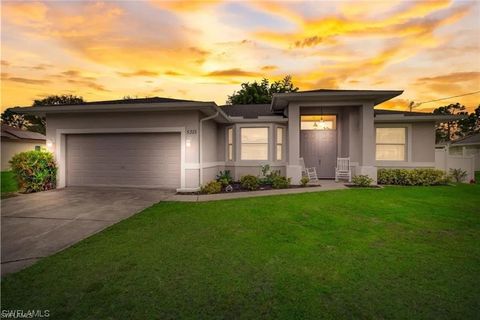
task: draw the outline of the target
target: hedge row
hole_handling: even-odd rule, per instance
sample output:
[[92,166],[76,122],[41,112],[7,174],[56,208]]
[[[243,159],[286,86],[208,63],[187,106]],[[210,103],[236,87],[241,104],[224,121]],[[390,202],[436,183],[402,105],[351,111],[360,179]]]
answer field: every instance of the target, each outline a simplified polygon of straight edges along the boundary
[[423,169],[378,169],[377,180],[378,184],[397,185],[404,185],[409,186],[420,185],[424,186],[435,185],[443,185],[449,183],[449,178],[444,171],[430,168]]

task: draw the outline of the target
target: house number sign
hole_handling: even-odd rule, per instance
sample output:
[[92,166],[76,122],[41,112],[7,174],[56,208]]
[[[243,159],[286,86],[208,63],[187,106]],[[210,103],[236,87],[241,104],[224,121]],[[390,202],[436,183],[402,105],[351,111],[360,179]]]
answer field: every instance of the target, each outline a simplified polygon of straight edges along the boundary
[[195,129],[189,129],[185,131],[187,132],[185,133],[192,135],[197,134],[197,130]]

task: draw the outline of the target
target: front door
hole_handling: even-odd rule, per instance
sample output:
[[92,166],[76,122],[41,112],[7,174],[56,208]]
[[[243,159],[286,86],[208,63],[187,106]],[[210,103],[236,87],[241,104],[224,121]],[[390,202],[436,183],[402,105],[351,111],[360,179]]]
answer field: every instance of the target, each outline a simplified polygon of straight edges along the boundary
[[335,169],[337,154],[337,134],[336,130],[302,130],[300,137],[301,144],[300,147],[300,154],[304,159],[306,167],[316,167],[318,178],[335,178]]

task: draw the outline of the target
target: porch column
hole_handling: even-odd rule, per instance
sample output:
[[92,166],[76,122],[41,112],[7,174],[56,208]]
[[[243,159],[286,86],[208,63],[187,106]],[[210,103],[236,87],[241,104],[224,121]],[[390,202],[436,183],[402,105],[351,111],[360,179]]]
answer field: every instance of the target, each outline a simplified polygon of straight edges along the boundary
[[292,184],[299,184],[302,176],[302,168],[299,163],[300,153],[300,106],[297,104],[290,104],[288,107],[288,156],[286,168],[286,176],[291,179]]
[[377,183],[377,169],[375,165],[375,139],[374,116],[374,105],[371,103],[366,103],[361,107],[360,118],[361,148],[361,161],[359,167],[359,174],[366,175],[374,179],[374,183]]

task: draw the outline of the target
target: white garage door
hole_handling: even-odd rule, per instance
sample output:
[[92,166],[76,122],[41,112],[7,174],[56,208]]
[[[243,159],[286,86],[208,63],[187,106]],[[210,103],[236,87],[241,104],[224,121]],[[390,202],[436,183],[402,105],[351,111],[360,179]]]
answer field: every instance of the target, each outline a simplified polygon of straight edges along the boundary
[[180,165],[181,161],[180,150],[180,133],[123,133],[121,134],[77,134],[67,135],[66,143],[67,185],[72,186],[125,186],[171,188],[180,188]]

